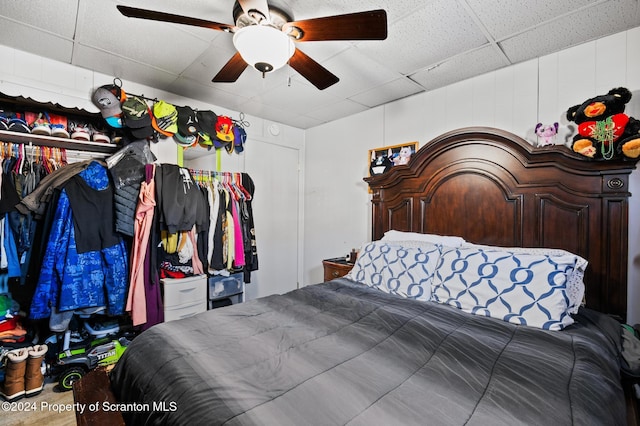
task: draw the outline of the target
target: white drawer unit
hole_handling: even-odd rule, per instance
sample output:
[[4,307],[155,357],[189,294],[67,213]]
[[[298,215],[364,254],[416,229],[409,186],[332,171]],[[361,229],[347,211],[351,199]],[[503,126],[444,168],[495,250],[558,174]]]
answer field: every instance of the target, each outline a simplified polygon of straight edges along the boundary
[[165,322],[189,317],[207,310],[207,275],[196,275],[196,276],[179,279],[166,278],[161,280],[163,287],[163,298]]

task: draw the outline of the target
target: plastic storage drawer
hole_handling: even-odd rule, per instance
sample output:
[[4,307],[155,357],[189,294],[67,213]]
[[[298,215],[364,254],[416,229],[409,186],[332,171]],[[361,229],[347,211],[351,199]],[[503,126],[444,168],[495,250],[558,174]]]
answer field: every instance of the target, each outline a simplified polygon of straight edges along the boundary
[[243,273],[238,273],[227,276],[210,276],[208,280],[209,292],[209,300],[217,300],[244,293]]

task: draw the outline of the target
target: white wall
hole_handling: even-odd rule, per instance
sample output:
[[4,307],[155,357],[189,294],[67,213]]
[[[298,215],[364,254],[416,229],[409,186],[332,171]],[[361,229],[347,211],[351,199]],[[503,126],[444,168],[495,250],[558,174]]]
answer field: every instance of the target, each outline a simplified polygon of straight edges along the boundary
[[[564,115],[568,108],[614,87],[625,86],[636,96],[627,107],[627,114],[640,118],[640,27],[553,54],[512,66],[439,89],[394,102],[360,114],[310,129],[306,134],[305,216],[304,283],[308,284],[322,281],[322,259],[339,256],[371,238],[369,196],[362,178],[368,174],[367,155],[369,149],[417,140],[422,145],[441,133],[457,128],[476,125],[503,128],[534,143],[533,129],[538,122],[548,123],[559,122],[562,129],[559,140],[570,137]],[[630,200],[629,258],[629,323],[640,323],[640,220],[640,171],[633,171],[630,181],[630,191],[635,194]]]
[[[51,102],[72,108],[79,108],[98,113],[98,109],[91,101],[94,90],[101,85],[113,83],[113,76],[104,75],[0,45],[0,92],[8,95],[28,97],[41,102]],[[246,150],[242,155],[222,153],[222,170],[268,175],[271,167],[277,167],[279,160],[276,150],[262,149],[260,161],[252,161],[253,167],[247,168],[245,163],[255,144],[292,148],[297,152],[298,164],[292,166],[297,170],[304,171],[304,131],[299,129],[247,115],[244,119],[248,122]],[[122,88],[128,93],[160,99],[179,105],[187,105],[197,109],[210,109],[219,114],[224,114],[236,119],[240,118],[240,113],[200,101],[182,97],[150,87],[123,80]],[[297,259],[287,261],[286,268],[293,268],[291,284],[294,288],[301,281],[302,247],[303,230],[301,225],[303,217],[302,191],[303,186],[303,174],[299,173],[300,194],[296,194],[296,207],[297,227],[294,253],[299,252]],[[170,137],[150,146],[160,163],[177,163],[178,147]],[[185,161],[185,166],[208,170],[216,170],[215,156],[204,149],[188,149],[185,158],[193,157],[195,152],[203,157]],[[278,277],[260,275],[260,289],[255,286],[247,290],[249,298],[280,292]],[[260,229],[256,229],[259,252],[276,252],[282,242],[260,238]],[[270,217],[276,212],[254,208],[254,214],[263,227],[269,227]],[[260,181],[256,183],[256,192],[263,197],[281,189]]]

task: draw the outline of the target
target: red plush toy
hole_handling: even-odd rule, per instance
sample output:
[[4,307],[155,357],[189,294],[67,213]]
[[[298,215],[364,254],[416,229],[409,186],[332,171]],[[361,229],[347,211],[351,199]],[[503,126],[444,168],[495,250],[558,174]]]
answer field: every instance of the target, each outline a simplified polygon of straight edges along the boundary
[[634,118],[624,114],[625,106],[630,100],[632,95],[628,89],[621,87],[610,90],[606,95],[596,96],[568,109],[566,118],[578,124],[578,132],[573,139],[572,149],[576,152],[591,158],[609,160],[615,157],[623,156],[637,159],[640,155],[640,121]]

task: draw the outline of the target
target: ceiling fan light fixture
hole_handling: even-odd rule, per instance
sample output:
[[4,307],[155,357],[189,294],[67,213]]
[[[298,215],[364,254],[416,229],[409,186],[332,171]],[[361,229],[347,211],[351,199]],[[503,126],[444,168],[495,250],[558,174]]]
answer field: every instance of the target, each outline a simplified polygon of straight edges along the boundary
[[263,25],[253,25],[241,28],[234,34],[233,43],[245,62],[264,74],[283,67],[293,55],[295,51],[295,47],[291,37],[274,27]]

